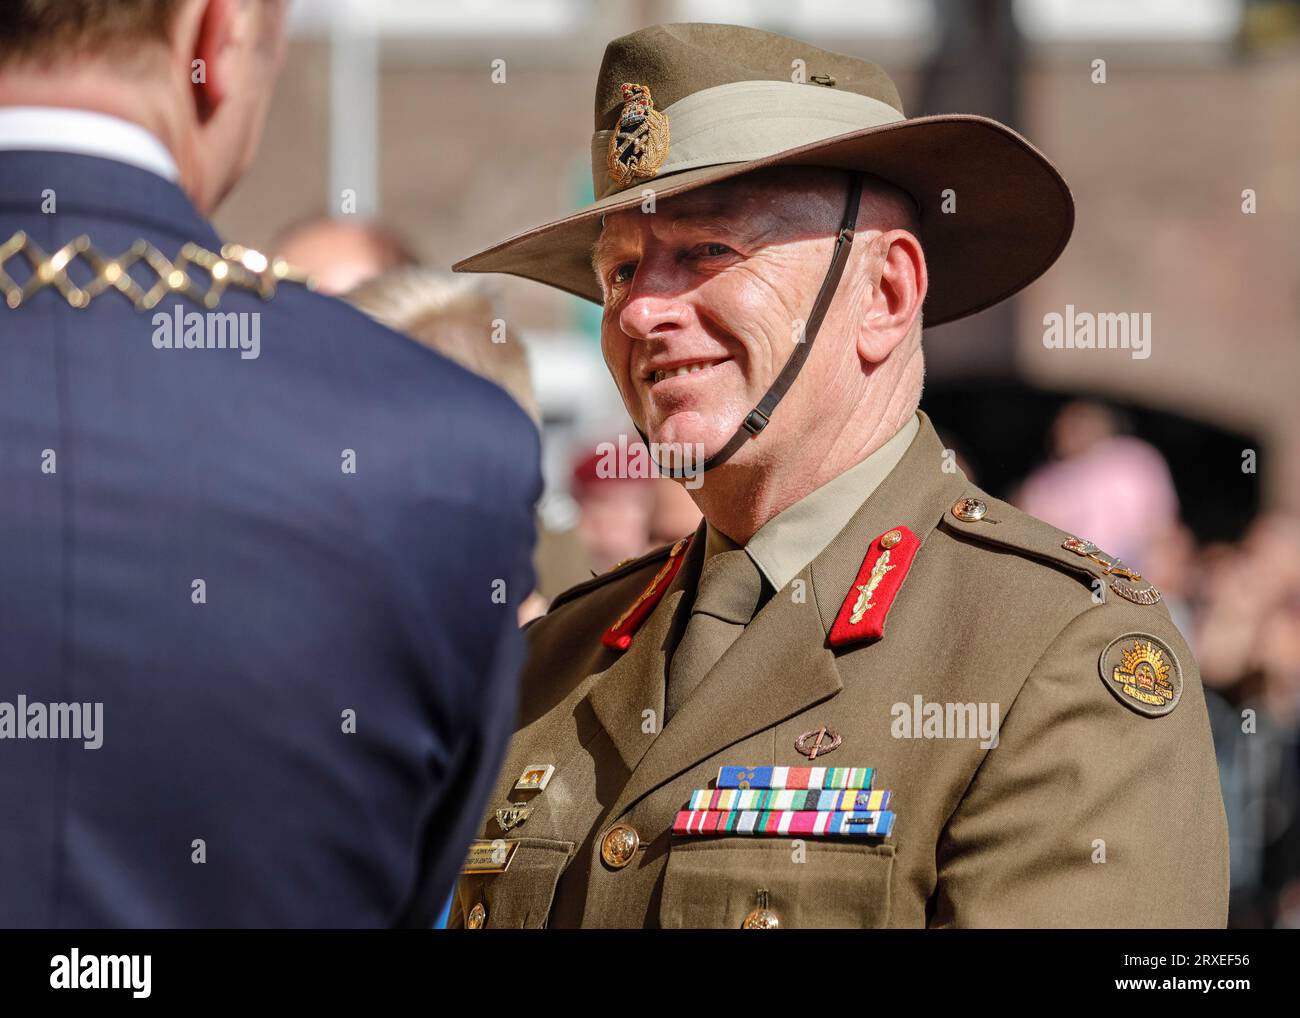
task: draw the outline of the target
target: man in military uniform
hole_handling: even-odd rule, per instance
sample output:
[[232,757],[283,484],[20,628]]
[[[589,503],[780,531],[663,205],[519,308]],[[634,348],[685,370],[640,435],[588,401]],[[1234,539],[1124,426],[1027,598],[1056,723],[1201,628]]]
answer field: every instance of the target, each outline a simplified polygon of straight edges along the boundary
[[[533,503],[539,487],[536,427],[499,388],[338,302],[310,292],[287,267],[220,240],[205,217],[242,175],[256,146],[284,46],[284,0],[24,0],[6,5],[0,65],[0,495],[0,899],[0,926],[429,926],[448,897],[509,735],[522,645],[515,610],[529,590]],[[43,718],[48,705],[102,707],[93,737],[54,740]]]
[[1227,916],[1226,826],[1201,686],[1192,657],[1151,584],[1079,535],[1064,534],[981,491],[963,476],[918,407],[922,377],[920,327],[969,315],[1014,293],[1048,268],[1066,243],[1074,215],[1068,189],[1048,160],[1007,127],[972,115],[905,119],[895,88],[877,66],[772,34],[722,25],[664,25],[611,42],[596,83],[595,204],[468,259],[460,268],[522,275],[603,302],[603,353],[631,417],[673,473],[689,472],[692,448],[707,456],[694,496],[706,519],[695,535],[567,591],[531,628],[518,728],[453,905],[453,924],[477,927],[1219,926]]

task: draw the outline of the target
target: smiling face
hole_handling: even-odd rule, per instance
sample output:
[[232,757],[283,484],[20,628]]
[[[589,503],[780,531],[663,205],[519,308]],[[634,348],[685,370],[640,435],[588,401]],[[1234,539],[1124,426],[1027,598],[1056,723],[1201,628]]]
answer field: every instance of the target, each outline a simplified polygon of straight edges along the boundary
[[[631,417],[654,442],[701,445],[709,455],[724,446],[773,381],[791,353],[827,268],[847,189],[844,173],[799,167],[755,173],[662,201],[653,215],[634,209],[608,215],[592,259],[604,293],[601,349]],[[778,416],[799,419],[798,400],[793,390]],[[805,372],[816,369],[816,352]]]

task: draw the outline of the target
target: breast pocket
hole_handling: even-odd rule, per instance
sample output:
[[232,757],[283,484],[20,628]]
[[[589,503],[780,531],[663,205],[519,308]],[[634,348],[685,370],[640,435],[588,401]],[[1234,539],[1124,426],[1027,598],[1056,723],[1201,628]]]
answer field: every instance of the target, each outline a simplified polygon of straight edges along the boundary
[[661,898],[660,921],[663,928],[741,928],[748,916],[764,905],[783,928],[877,928],[887,925],[890,908],[890,889],[894,852],[893,845],[829,842],[816,840],[720,838],[696,841],[676,840],[670,849]]
[[464,875],[458,883],[449,925],[459,928],[543,928],[546,924],[558,881],[575,848],[572,842],[532,838],[507,840],[506,845],[513,845],[505,872]]

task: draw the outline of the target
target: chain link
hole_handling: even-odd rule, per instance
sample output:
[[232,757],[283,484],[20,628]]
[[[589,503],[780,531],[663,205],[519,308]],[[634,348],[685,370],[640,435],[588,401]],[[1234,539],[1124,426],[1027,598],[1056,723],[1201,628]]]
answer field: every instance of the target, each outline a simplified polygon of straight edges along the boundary
[[[217,308],[225,290],[232,286],[257,292],[264,300],[273,297],[279,282],[294,282],[313,289],[312,279],[280,259],[269,259],[258,251],[235,244],[224,244],[218,254],[191,242],[184,244],[174,261],[146,240],[136,240],[127,251],[115,257],[106,257],[94,248],[87,234],[76,237],[49,256],[22,230],[0,246],[0,289],[9,308],[18,308],[40,290],[53,286],[73,308],[86,308],[94,298],[109,290],[117,290],[129,299],[137,311],[149,311],[170,294],[180,294],[209,309]],[[33,273],[21,286],[5,270],[10,258],[24,256]],[[81,287],[67,274],[70,267],[80,258],[94,275],[88,283]],[[128,270],[143,262],[157,279],[147,289],[134,279]],[[197,267],[206,277],[206,285],[191,272]]]

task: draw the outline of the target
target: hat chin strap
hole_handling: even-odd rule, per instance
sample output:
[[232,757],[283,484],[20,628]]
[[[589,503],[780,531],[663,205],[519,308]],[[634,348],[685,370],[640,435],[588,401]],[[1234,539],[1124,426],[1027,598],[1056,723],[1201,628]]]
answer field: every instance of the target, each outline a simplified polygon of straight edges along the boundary
[[[679,479],[705,472],[726,462],[750,439],[761,433],[769,423],[776,407],[792,385],[807,360],[843,273],[854,237],[863,185],[862,175],[853,173],[851,179],[847,202],[828,270],[810,312],[802,340],[797,343],[781,371],[755,408],[751,410],[735,433],[722,449],[704,459],[698,469],[667,468],[655,461],[661,476]],[[649,449],[651,444],[644,431],[637,427],[638,433]]]

